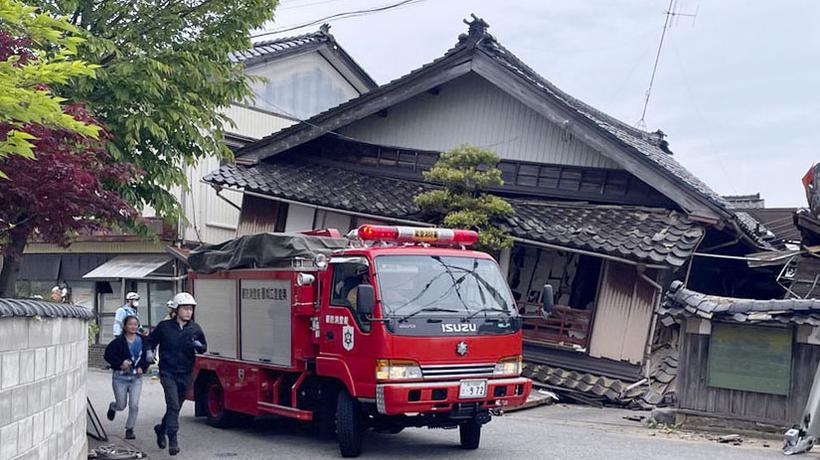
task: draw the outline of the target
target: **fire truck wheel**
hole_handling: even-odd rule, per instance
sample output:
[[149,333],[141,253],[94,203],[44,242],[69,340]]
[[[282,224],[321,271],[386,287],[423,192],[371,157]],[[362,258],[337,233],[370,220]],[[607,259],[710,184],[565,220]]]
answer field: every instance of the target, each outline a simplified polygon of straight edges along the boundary
[[335,439],[336,435],[336,413],[337,393],[335,393],[323,396],[318,408],[316,409],[318,433],[321,438],[326,439]]
[[336,429],[340,450],[343,457],[358,457],[361,453],[364,428],[362,421],[360,408],[358,402],[347,393],[348,392],[343,390],[339,392],[337,399],[336,418]]
[[212,426],[220,428],[225,428],[230,426],[235,422],[236,418],[234,413],[225,409],[224,402],[224,390],[216,377],[212,377],[205,386],[205,396],[207,419],[207,423]]
[[474,421],[471,421],[459,426],[460,444],[463,449],[473,450],[479,447],[481,431],[481,424]]

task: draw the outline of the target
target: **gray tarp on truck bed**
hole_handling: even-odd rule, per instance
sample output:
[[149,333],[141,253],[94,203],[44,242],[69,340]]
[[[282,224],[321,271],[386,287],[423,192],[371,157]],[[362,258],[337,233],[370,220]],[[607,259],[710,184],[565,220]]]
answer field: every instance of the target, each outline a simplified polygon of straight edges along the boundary
[[212,273],[232,269],[288,267],[294,259],[312,259],[319,254],[329,255],[332,251],[347,247],[348,240],[335,238],[312,236],[293,233],[263,233],[245,236],[218,244],[200,246],[192,251],[188,258],[188,263],[192,270],[198,273]]

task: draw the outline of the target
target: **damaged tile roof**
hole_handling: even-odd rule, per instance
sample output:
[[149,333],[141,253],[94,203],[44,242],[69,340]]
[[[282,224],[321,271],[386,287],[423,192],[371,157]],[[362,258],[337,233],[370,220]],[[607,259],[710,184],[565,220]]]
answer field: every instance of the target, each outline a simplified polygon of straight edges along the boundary
[[[690,220],[683,214],[663,209],[628,206],[598,205],[509,199],[516,213],[497,222],[517,238],[610,255],[626,259],[680,267],[694,250],[704,231],[702,226]],[[219,186],[312,205],[318,205],[350,212],[414,221],[423,221],[420,210],[414,203],[414,198],[418,193],[435,188],[432,184],[408,180],[384,177],[330,165],[282,158],[272,163],[261,163],[252,167],[226,165],[205,177],[203,181]]]
[[507,227],[510,233],[522,238],[538,241],[555,241],[565,245],[574,244],[577,248],[666,265],[679,267],[691,256],[704,233],[704,229],[680,213],[663,209],[637,207],[560,203],[526,202],[511,200],[517,213],[503,218],[503,227]]
[[784,299],[762,300],[723,297],[703,294],[692,290],[686,289],[681,281],[674,281],[665,295],[663,303],[657,309],[658,314],[662,316],[679,317],[694,317],[708,319],[718,319],[749,323],[764,322],[779,322],[784,323],[807,324],[814,326],[820,326],[820,299]]
[[649,378],[636,381],[627,381],[584,372],[574,371],[552,366],[530,362],[526,362],[522,375],[533,380],[536,386],[542,386],[556,392],[564,398],[593,405],[611,404],[639,409],[648,409],[653,407],[671,405],[675,403],[677,368],[678,370],[678,350],[668,350],[661,356],[650,360],[651,368]]

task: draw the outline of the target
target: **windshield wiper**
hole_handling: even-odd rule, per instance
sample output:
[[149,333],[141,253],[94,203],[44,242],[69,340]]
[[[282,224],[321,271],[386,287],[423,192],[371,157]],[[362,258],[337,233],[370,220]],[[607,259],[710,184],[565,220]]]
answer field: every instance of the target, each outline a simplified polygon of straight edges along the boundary
[[506,310],[496,308],[492,308],[488,307],[487,308],[483,308],[472,313],[464,318],[462,319],[465,321],[470,319],[481,313],[492,311],[503,313],[508,317],[510,316],[510,313]]
[[412,317],[420,313],[425,312],[442,312],[457,313],[460,311],[452,309],[431,306],[429,307],[425,307],[418,310],[399,319],[400,322],[403,322]]

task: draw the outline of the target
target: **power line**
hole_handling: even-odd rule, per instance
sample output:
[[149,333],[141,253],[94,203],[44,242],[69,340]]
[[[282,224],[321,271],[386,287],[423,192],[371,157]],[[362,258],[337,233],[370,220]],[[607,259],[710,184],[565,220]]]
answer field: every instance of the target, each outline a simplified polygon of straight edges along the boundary
[[386,11],[416,3],[422,2],[427,0],[402,0],[394,3],[366,9],[338,13],[297,25],[286,27],[253,35],[249,38],[253,39],[265,36],[287,32],[302,28],[343,19],[352,18]]
[[291,6],[289,1],[282,6],[278,7],[276,11],[300,9],[313,6],[343,1],[348,1],[346,0],[319,0],[321,1],[316,1],[308,3],[299,3],[301,4]]

